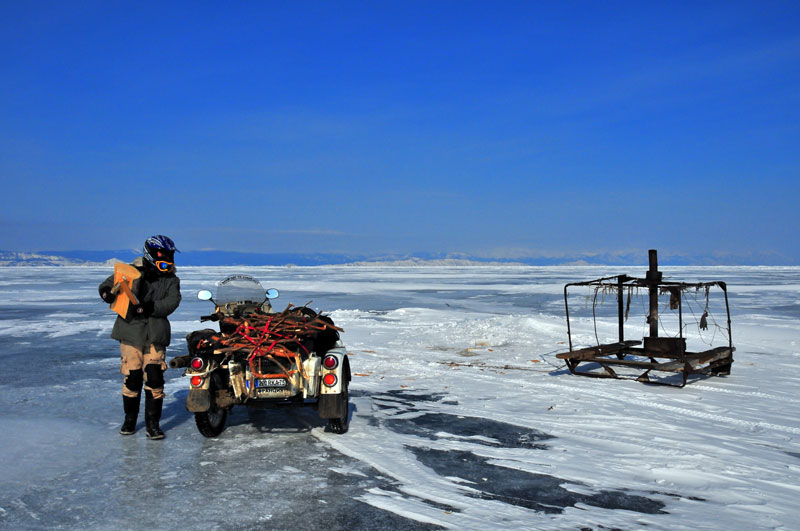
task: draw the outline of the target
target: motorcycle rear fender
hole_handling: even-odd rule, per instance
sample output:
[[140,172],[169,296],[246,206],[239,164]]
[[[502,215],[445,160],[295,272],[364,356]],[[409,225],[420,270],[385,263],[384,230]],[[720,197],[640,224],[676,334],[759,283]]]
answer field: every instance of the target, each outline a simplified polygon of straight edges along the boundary
[[211,405],[210,389],[191,388],[187,397],[186,407],[189,412],[203,412],[208,411]]
[[339,362],[336,368],[332,370],[325,369],[323,364],[321,367],[320,381],[321,383],[326,374],[332,373],[337,377],[336,385],[329,387],[320,383],[320,394],[325,395],[338,394],[342,392],[342,386],[343,382],[349,382],[351,378],[349,363],[345,347],[339,342],[334,348],[325,353],[325,356],[335,356]]
[[321,395],[319,399],[317,408],[319,416],[324,419],[340,419],[347,414],[346,403],[340,396],[332,394]]

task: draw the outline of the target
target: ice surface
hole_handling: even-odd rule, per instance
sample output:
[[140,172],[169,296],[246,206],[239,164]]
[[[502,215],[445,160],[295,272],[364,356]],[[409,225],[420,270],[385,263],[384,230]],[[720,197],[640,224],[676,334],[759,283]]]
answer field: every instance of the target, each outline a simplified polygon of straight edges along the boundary
[[[800,268],[664,268],[665,276],[684,281],[726,280],[729,288],[736,353],[731,376],[695,380],[682,389],[571,376],[554,354],[567,349],[563,305],[563,283],[622,273],[643,276],[643,268],[563,267],[339,267],[181,268],[183,302],[171,320],[174,338],[167,357],[185,353],[184,335],[207,324],[197,321],[210,307],[194,295],[229,274],[245,273],[282,292],[274,307],[305,304],[329,312],[344,332],[353,370],[350,431],[341,437],[328,432],[313,410],[265,411],[234,408],[226,431],[216,440],[201,437],[184,405],[188,387],[179,370],[168,370],[162,441],[146,441],[142,428],[130,438],[117,434],[122,416],[117,343],[108,338],[114,317],[97,296],[96,286],[111,272],[106,268],[58,267],[0,269],[0,464],[0,527],[11,529],[105,529],[152,528],[287,529],[298,525],[310,529],[565,529],[588,528],[717,529],[800,528],[795,506],[800,489],[800,401],[796,368],[800,362]],[[591,298],[576,292],[570,301],[574,338],[584,346],[616,337],[615,300],[593,308],[600,318],[595,332]],[[646,324],[633,318],[626,323],[626,337],[642,336]],[[721,340],[709,333],[700,343]]]

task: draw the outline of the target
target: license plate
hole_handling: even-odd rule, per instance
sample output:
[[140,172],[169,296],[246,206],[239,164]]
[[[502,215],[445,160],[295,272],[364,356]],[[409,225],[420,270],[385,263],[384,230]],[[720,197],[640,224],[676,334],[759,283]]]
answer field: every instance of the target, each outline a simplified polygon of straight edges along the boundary
[[256,379],[256,388],[282,388],[287,386],[287,380],[283,378],[272,378],[268,379]]

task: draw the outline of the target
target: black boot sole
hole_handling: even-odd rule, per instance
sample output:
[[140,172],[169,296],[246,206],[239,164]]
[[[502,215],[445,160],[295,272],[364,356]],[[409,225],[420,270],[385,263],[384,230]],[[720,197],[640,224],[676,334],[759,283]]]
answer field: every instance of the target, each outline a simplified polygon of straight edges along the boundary
[[136,421],[134,417],[130,419],[125,419],[120,429],[119,433],[123,435],[133,435],[136,431]]

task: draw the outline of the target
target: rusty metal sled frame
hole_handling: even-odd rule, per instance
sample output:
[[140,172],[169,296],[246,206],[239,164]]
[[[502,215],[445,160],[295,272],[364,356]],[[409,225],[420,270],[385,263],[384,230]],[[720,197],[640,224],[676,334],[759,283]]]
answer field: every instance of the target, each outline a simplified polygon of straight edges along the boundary
[[[650,250],[650,267],[645,278],[637,278],[626,275],[620,275],[579,282],[569,283],[564,286],[564,296],[569,346],[569,352],[557,354],[557,358],[565,360],[570,372],[577,375],[604,378],[635,379],[642,382],[673,385],[677,384],[650,379],[650,373],[676,373],[680,375],[678,387],[684,387],[690,374],[730,375],[734,349],[732,341],[730,310],[725,282],[719,281],[692,283],[664,281],[658,268],[656,251]],[[574,349],[569,314],[568,289],[574,286],[593,287],[597,290],[615,291],[617,295],[619,336],[618,342],[579,349]],[[727,331],[728,345],[697,352],[686,352],[686,339],[683,335],[683,300],[682,293],[686,290],[709,289],[713,287],[719,287],[724,295],[727,318]],[[626,340],[624,334],[625,310],[623,306],[624,292],[631,288],[643,288],[649,291],[649,336],[640,340]],[[677,302],[679,337],[658,337],[658,301],[659,291],[678,295],[670,302]],[[624,367],[643,372],[634,378],[618,375],[613,367]],[[597,364],[580,367],[583,364]]]

